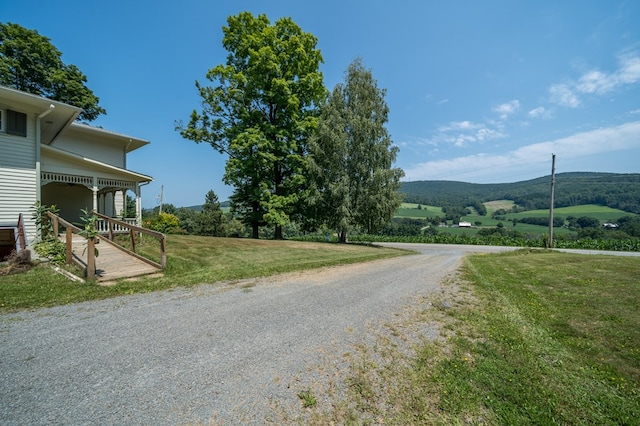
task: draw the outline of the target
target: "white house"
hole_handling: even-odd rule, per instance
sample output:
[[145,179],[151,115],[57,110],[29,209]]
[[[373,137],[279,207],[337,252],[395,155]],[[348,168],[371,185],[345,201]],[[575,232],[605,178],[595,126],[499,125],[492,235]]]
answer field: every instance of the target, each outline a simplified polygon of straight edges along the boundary
[[136,199],[136,217],[127,221],[141,225],[141,186],[153,181],[151,177],[127,169],[127,154],[148,144],[148,141],[75,122],[77,116],[82,110],[72,106],[9,88],[0,86],[0,227],[16,223],[21,212],[25,220],[27,239],[32,242],[36,236],[35,224],[31,218],[34,204],[38,201],[45,205],[55,204],[60,209],[60,216],[73,223],[79,221],[82,209],[92,209],[111,217],[120,217],[124,210],[127,189],[133,192]]

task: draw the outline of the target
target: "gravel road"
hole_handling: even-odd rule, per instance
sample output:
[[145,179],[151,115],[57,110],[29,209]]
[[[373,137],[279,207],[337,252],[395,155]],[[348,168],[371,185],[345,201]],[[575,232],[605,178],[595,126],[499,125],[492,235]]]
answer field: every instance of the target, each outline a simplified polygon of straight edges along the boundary
[[0,316],[0,425],[71,424],[260,424],[271,421],[272,409],[302,410],[297,393],[324,377],[320,365],[333,357],[338,360],[369,336],[371,331],[408,305],[413,297],[437,291],[444,278],[456,270],[463,255],[472,252],[493,252],[511,249],[496,247],[388,244],[420,251],[416,255],[266,278],[115,298]]

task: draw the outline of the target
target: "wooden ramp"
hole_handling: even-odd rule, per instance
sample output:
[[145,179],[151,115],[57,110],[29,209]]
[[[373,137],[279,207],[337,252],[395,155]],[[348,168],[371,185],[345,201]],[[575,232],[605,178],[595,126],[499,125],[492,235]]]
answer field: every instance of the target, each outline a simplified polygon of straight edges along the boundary
[[[96,260],[96,277],[98,281],[103,282],[115,280],[121,278],[126,278],[163,272],[162,269],[152,265],[124,251],[107,239],[101,238],[96,246],[98,250],[99,254]],[[81,262],[86,263],[86,254],[85,252],[87,243],[85,238],[79,235],[73,234],[73,256]]]

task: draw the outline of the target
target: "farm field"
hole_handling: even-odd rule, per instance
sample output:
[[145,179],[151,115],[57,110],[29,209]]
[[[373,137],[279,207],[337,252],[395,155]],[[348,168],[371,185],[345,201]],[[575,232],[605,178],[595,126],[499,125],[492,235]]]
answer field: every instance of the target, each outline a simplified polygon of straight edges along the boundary
[[[572,216],[579,217],[584,216],[596,218],[602,222],[615,221],[621,217],[635,215],[631,213],[621,210],[604,206],[594,205],[582,205],[577,206],[554,208],[554,216],[563,217]],[[549,213],[548,209],[544,210],[533,210],[516,213],[509,213],[505,216],[510,219],[512,218],[535,217],[548,217]]]
[[[487,216],[481,216],[472,208],[472,214],[461,217],[461,221],[472,223],[473,228],[460,228],[454,227],[438,228],[439,232],[448,233],[454,235],[460,235],[475,236],[480,229],[497,227],[500,222],[509,229],[513,229],[524,234],[535,235],[541,235],[548,232],[548,227],[544,226],[521,223],[517,223],[514,228],[510,220],[528,217],[549,217],[549,210],[531,210],[518,213],[507,213],[505,216],[507,220],[498,220],[491,217],[494,212],[501,209],[509,211],[514,206],[514,202],[510,200],[497,200],[483,203],[487,209]],[[625,211],[604,206],[594,205],[579,205],[581,206],[563,207],[554,209],[554,216],[565,218],[569,216],[579,217],[584,216],[596,218],[601,222],[614,222],[621,217],[634,214]],[[396,214],[396,218],[408,218],[421,219],[439,216],[444,217],[441,207],[423,205],[418,209],[419,204],[403,203]],[[553,232],[557,235],[570,235],[576,233],[568,229],[555,227]]]
[[[418,219],[440,216],[440,217],[444,216],[443,212],[441,207],[433,206],[422,205],[411,203],[402,203],[400,207],[396,213],[395,217],[410,218],[420,218]],[[421,205],[421,209],[417,208]]]

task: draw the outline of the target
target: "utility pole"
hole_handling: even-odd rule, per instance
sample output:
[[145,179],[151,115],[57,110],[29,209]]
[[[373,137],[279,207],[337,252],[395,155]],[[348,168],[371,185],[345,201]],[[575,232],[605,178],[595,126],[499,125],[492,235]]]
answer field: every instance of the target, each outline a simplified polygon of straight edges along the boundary
[[549,235],[548,248],[553,248],[553,233],[554,211],[553,213],[554,205],[554,197],[555,175],[555,154],[552,154],[552,164],[551,179],[550,198],[549,231]]
[[160,203],[159,204],[159,214],[162,214],[163,198],[163,185],[161,185],[161,190],[159,198]]

